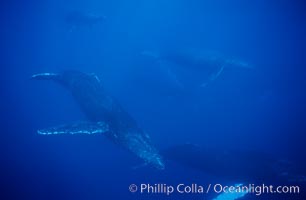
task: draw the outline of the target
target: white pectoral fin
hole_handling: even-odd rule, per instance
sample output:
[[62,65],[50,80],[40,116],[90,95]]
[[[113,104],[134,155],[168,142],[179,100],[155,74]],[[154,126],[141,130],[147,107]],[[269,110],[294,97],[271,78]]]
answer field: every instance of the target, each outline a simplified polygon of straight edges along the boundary
[[219,69],[217,70],[219,71],[213,72],[215,73],[211,74],[207,82],[203,82],[200,86],[201,87],[205,87],[209,84],[207,83],[214,81],[220,76],[224,69],[224,65],[221,65]]
[[77,123],[68,124],[39,130],[37,132],[42,135],[48,135],[67,134],[103,134],[109,131],[109,127],[107,123],[103,122],[75,122]]
[[224,65],[220,65],[222,66],[218,69],[218,71],[214,73],[210,76],[210,81],[214,81],[215,80],[220,76],[224,69]]
[[32,75],[31,79],[36,80],[51,80],[58,79],[59,75],[55,73],[38,73],[40,74],[36,74]]

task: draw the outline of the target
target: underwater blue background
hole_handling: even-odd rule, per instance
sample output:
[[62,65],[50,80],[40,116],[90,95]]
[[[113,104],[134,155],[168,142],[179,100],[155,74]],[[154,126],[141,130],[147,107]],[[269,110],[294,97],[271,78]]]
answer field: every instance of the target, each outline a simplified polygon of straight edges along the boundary
[[[242,150],[251,149],[290,159],[306,174],[305,152],[306,132],[306,60],[306,6],[303,1],[275,0],[246,1],[242,0],[189,0],[159,0],[67,1],[53,0],[33,1],[15,0],[1,3],[0,23],[1,45],[0,89],[1,129],[0,139],[1,157],[0,176],[1,199],[212,199],[216,194],[173,195],[129,193],[129,184],[152,183],[179,184],[199,183],[204,184],[220,181],[202,172],[170,162],[166,162],[166,169],[161,171],[148,167],[132,168],[142,164],[135,156],[115,145],[103,136],[72,135],[58,136],[43,136],[35,133],[39,129],[86,118],[67,90],[51,82],[37,82],[30,80],[32,74],[43,72],[59,72],[66,69],[73,69],[98,75],[105,87],[151,136],[153,143],[160,150],[176,144],[192,143],[207,147],[222,149],[234,148]],[[180,81],[186,86],[181,90],[152,62],[141,56],[142,51],[168,51],[186,47],[210,49],[246,60],[255,67],[251,70],[229,70],[204,88],[198,89],[193,76],[184,76]],[[65,16],[72,11],[105,15],[105,21],[89,26],[72,27],[65,20]],[[298,195],[266,195],[262,197],[247,196],[243,199],[305,199],[305,183],[300,183],[302,192]]]

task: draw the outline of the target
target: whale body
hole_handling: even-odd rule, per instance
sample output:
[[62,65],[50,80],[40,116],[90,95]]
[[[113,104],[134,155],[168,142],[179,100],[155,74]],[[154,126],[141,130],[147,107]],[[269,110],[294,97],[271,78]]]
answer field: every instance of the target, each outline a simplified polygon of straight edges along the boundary
[[162,154],[165,159],[171,160],[184,166],[195,169],[227,181],[238,181],[242,183],[252,182],[252,183],[265,181],[278,182],[282,182],[286,183],[291,182],[304,182],[305,175],[295,168],[295,163],[287,159],[276,157],[260,151],[250,150],[229,149],[227,150],[223,149],[207,148],[194,144],[188,143],[173,146],[163,150]]
[[123,147],[142,159],[145,163],[153,166],[158,169],[164,169],[164,164],[162,158],[156,148],[151,143],[149,136],[138,126],[136,122],[121,106],[115,99],[106,92],[97,76],[93,74],[88,74],[77,71],[65,71],[62,73],[46,73],[36,74],[32,76],[32,79],[37,80],[51,80],[60,84],[69,90],[70,90],[74,98],[80,106],[82,111],[84,112],[88,120],[84,122],[79,122],[38,130],[39,134],[47,135],[60,134],[102,134],[112,141],[116,144]]

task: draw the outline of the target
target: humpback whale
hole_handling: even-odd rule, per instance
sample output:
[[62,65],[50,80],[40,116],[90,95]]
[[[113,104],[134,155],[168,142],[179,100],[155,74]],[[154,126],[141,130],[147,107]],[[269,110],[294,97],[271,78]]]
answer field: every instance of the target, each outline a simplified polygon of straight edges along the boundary
[[70,12],[66,15],[65,20],[66,24],[72,29],[74,29],[82,27],[91,27],[96,24],[103,22],[106,18],[105,16],[97,14],[80,12],[81,11],[74,11]]
[[[235,58],[231,57],[227,57],[215,51],[204,50],[200,50],[191,48],[192,49],[186,48],[188,49],[181,49],[171,50],[164,53],[157,53],[149,51],[144,51],[140,54],[156,61],[158,65],[163,65],[163,67],[170,66],[174,63],[175,68],[168,67],[170,71],[178,77],[180,73],[184,75],[191,73],[193,77],[200,76],[200,87],[205,87],[208,83],[213,81],[217,79],[223,73],[225,69],[251,69],[254,67],[246,62],[242,60]],[[179,67],[182,70],[178,70]]]
[[211,148],[206,148],[193,144],[188,143],[170,147],[161,151],[162,154],[165,159],[175,161],[175,162],[183,165],[203,172],[223,179],[227,181],[254,182],[259,181],[304,182],[305,176],[297,169],[294,163],[286,159],[276,158],[273,156],[262,152],[247,150],[223,150]]
[[97,76],[93,74],[88,74],[77,71],[65,71],[61,73],[42,73],[33,75],[31,79],[38,80],[51,80],[56,82],[70,90],[74,98],[77,102],[88,119],[88,121],[83,122],[79,122],[38,130],[38,134],[46,135],[59,134],[102,134],[112,141],[116,144],[123,147],[131,152],[148,164],[158,169],[164,169],[164,165],[163,160],[156,148],[151,143],[149,135],[138,126],[136,122],[121,106],[115,99],[106,92]]

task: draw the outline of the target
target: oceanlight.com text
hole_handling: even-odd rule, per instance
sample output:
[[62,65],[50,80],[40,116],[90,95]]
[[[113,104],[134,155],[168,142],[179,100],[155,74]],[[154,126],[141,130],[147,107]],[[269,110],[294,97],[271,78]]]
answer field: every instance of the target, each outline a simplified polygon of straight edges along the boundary
[[162,183],[150,184],[152,183],[142,183],[137,185],[132,183],[129,187],[130,192],[135,193],[137,192],[141,194],[159,194],[170,195],[174,193],[183,194],[203,194],[214,193],[218,194],[225,193],[244,193],[253,194],[257,196],[264,194],[300,194],[300,187],[296,185],[292,185],[288,186],[284,185],[280,186],[269,185],[263,184],[259,185],[251,184],[237,184],[233,185],[217,184],[210,184],[204,185],[195,183],[189,184],[180,183],[175,185],[171,185]]

